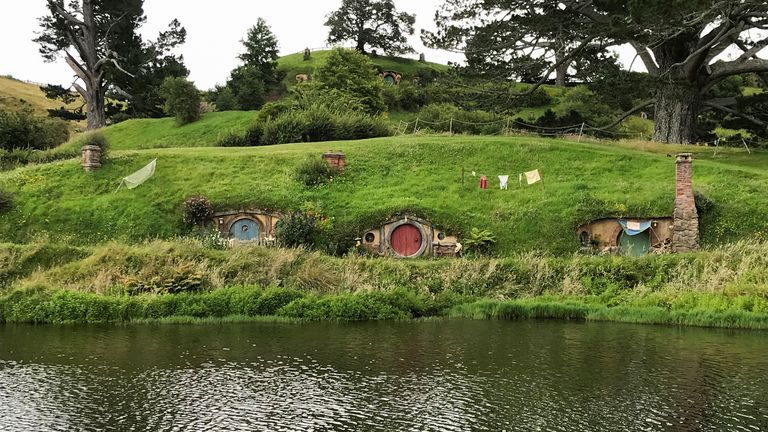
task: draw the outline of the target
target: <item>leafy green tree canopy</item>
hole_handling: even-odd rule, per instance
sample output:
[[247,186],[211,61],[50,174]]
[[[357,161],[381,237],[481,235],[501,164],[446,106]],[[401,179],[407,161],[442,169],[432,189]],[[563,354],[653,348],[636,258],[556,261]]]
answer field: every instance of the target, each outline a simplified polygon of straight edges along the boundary
[[168,77],[164,81],[161,87],[160,92],[165,101],[164,108],[167,114],[174,116],[180,125],[191,123],[200,119],[200,111],[201,97],[200,93],[193,83],[184,78],[178,77]]
[[413,48],[408,44],[407,37],[414,34],[415,15],[397,11],[392,0],[343,0],[340,8],[327,16],[326,26],[330,28],[328,39],[329,44],[338,44],[353,41],[358,51],[365,53],[367,48],[380,49],[390,55],[414,52]]
[[326,63],[318,72],[318,80],[322,88],[329,90],[337,90],[348,94],[359,100],[360,104],[370,113],[376,113],[384,111],[386,107],[383,100],[382,93],[383,84],[371,60],[363,54],[355,50],[339,48],[331,52]]

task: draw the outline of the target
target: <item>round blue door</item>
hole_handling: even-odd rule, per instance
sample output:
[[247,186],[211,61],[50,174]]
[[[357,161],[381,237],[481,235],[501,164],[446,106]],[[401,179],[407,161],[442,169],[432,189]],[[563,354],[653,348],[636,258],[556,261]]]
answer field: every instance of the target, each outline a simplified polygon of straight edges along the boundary
[[260,229],[259,225],[256,221],[249,219],[242,219],[235,222],[230,229],[230,237],[239,241],[243,241],[245,242],[257,240],[260,238]]

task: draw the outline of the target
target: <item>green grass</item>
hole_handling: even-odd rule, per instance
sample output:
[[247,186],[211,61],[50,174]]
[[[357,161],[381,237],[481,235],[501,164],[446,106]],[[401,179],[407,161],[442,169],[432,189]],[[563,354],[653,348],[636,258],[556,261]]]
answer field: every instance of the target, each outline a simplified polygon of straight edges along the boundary
[[[768,243],[741,242],[694,254],[649,256],[637,259],[613,256],[557,258],[525,253],[502,259],[400,260],[353,256],[334,258],[316,252],[250,246],[226,250],[210,249],[198,242],[187,240],[130,245],[114,243],[102,246],[79,248],[47,242],[24,245],[0,244],[0,322],[53,323],[147,322],[176,323],[238,322],[243,320],[342,321],[396,320],[450,316],[456,318],[487,319],[565,319],[738,328],[768,328]],[[136,285],[172,286],[181,294],[152,294],[130,295]]]
[[[181,210],[184,199],[198,193],[209,197],[218,211],[252,207],[290,211],[310,203],[331,218],[333,227],[352,237],[392,214],[409,213],[425,216],[449,231],[466,232],[475,227],[491,230],[497,238],[500,255],[532,249],[567,255],[578,249],[573,229],[587,220],[604,216],[658,217],[672,215],[674,196],[674,159],[666,156],[682,150],[696,152],[694,185],[716,203],[713,212],[702,217],[702,236],[705,246],[746,238],[764,238],[768,230],[768,204],[762,195],[768,185],[768,155],[762,151],[747,155],[745,150],[724,150],[714,159],[710,148],[654,145],[646,143],[609,145],[524,137],[440,137],[410,136],[359,141],[285,145],[254,148],[183,148],[119,151],[112,154],[108,163],[96,173],[84,173],[75,160],[21,168],[0,174],[0,188],[15,194],[15,209],[0,217],[0,241],[26,242],[42,235],[79,244],[92,244],[110,240],[135,241],[150,238],[169,238],[182,233]],[[309,190],[294,180],[294,168],[309,155],[318,156],[329,149],[347,152],[348,172],[329,185]],[[516,173],[540,168],[545,184],[521,187],[514,183],[508,192],[495,188],[495,175]],[[155,158],[159,159],[156,176],[138,189],[116,191],[119,181]],[[491,177],[491,190],[480,191],[471,172]],[[460,183],[462,166],[466,172],[465,184]]]
[[139,119],[129,120],[104,129],[104,133],[108,140],[113,150],[143,149],[158,148],[178,148],[214,146],[221,137],[231,132],[242,134],[254,120],[256,116],[256,112],[233,111],[209,113],[204,114],[199,121],[179,127],[174,118],[152,119]]
[[[296,84],[295,76],[299,74],[308,74],[313,78],[319,69],[323,67],[326,63],[331,51],[317,51],[312,53],[310,60],[306,61],[303,60],[303,52],[288,55],[281,57],[278,61],[278,70],[286,73],[285,83],[290,86]],[[418,71],[427,69],[439,72],[447,72],[449,67],[445,65],[430,62],[422,63],[416,60],[397,57],[376,56],[378,57],[371,57],[373,64],[385,70],[392,70],[401,73],[406,80],[411,80],[416,77]]]

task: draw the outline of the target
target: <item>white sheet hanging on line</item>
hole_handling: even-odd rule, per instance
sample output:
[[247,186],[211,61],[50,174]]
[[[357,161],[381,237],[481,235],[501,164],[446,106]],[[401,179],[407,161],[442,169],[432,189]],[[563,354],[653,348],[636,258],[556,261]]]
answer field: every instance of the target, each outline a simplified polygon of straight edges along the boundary
[[500,185],[500,189],[503,190],[508,190],[508,186],[509,176],[507,175],[500,175],[499,177]]
[[122,179],[120,184],[118,190],[124,186],[128,189],[134,189],[144,183],[152,177],[155,173],[156,169],[156,165],[157,159],[154,159],[147,165],[141,169],[130,175]]

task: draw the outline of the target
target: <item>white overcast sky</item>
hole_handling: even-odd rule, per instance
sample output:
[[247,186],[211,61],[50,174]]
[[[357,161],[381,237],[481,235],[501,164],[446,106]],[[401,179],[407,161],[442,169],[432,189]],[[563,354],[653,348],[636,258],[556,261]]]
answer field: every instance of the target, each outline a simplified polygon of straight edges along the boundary
[[[190,78],[203,90],[226,80],[230,71],[238,64],[237,56],[242,50],[241,40],[259,16],[264,18],[278,37],[281,55],[302,51],[305,47],[316,48],[326,46],[327,28],[323,26],[327,13],[339,7],[342,0],[296,0],[290,1],[238,0],[197,1],[187,0],[145,0],[144,6],[147,22],[141,31],[145,39],[155,39],[158,32],[165,28],[173,18],[178,18],[188,32],[187,42],[180,50],[191,73]],[[34,82],[68,84],[72,81],[72,72],[62,60],[52,64],[44,63],[38,52],[38,45],[32,41],[38,28],[37,18],[46,14],[45,0],[23,0],[7,4],[0,25],[0,75],[9,75]],[[433,28],[433,14],[442,0],[420,0],[414,1],[396,0],[397,9],[417,14],[416,33],[411,41],[418,52],[425,52],[428,60],[440,62],[460,61],[464,58],[455,54],[425,49],[418,38],[421,28]]]

